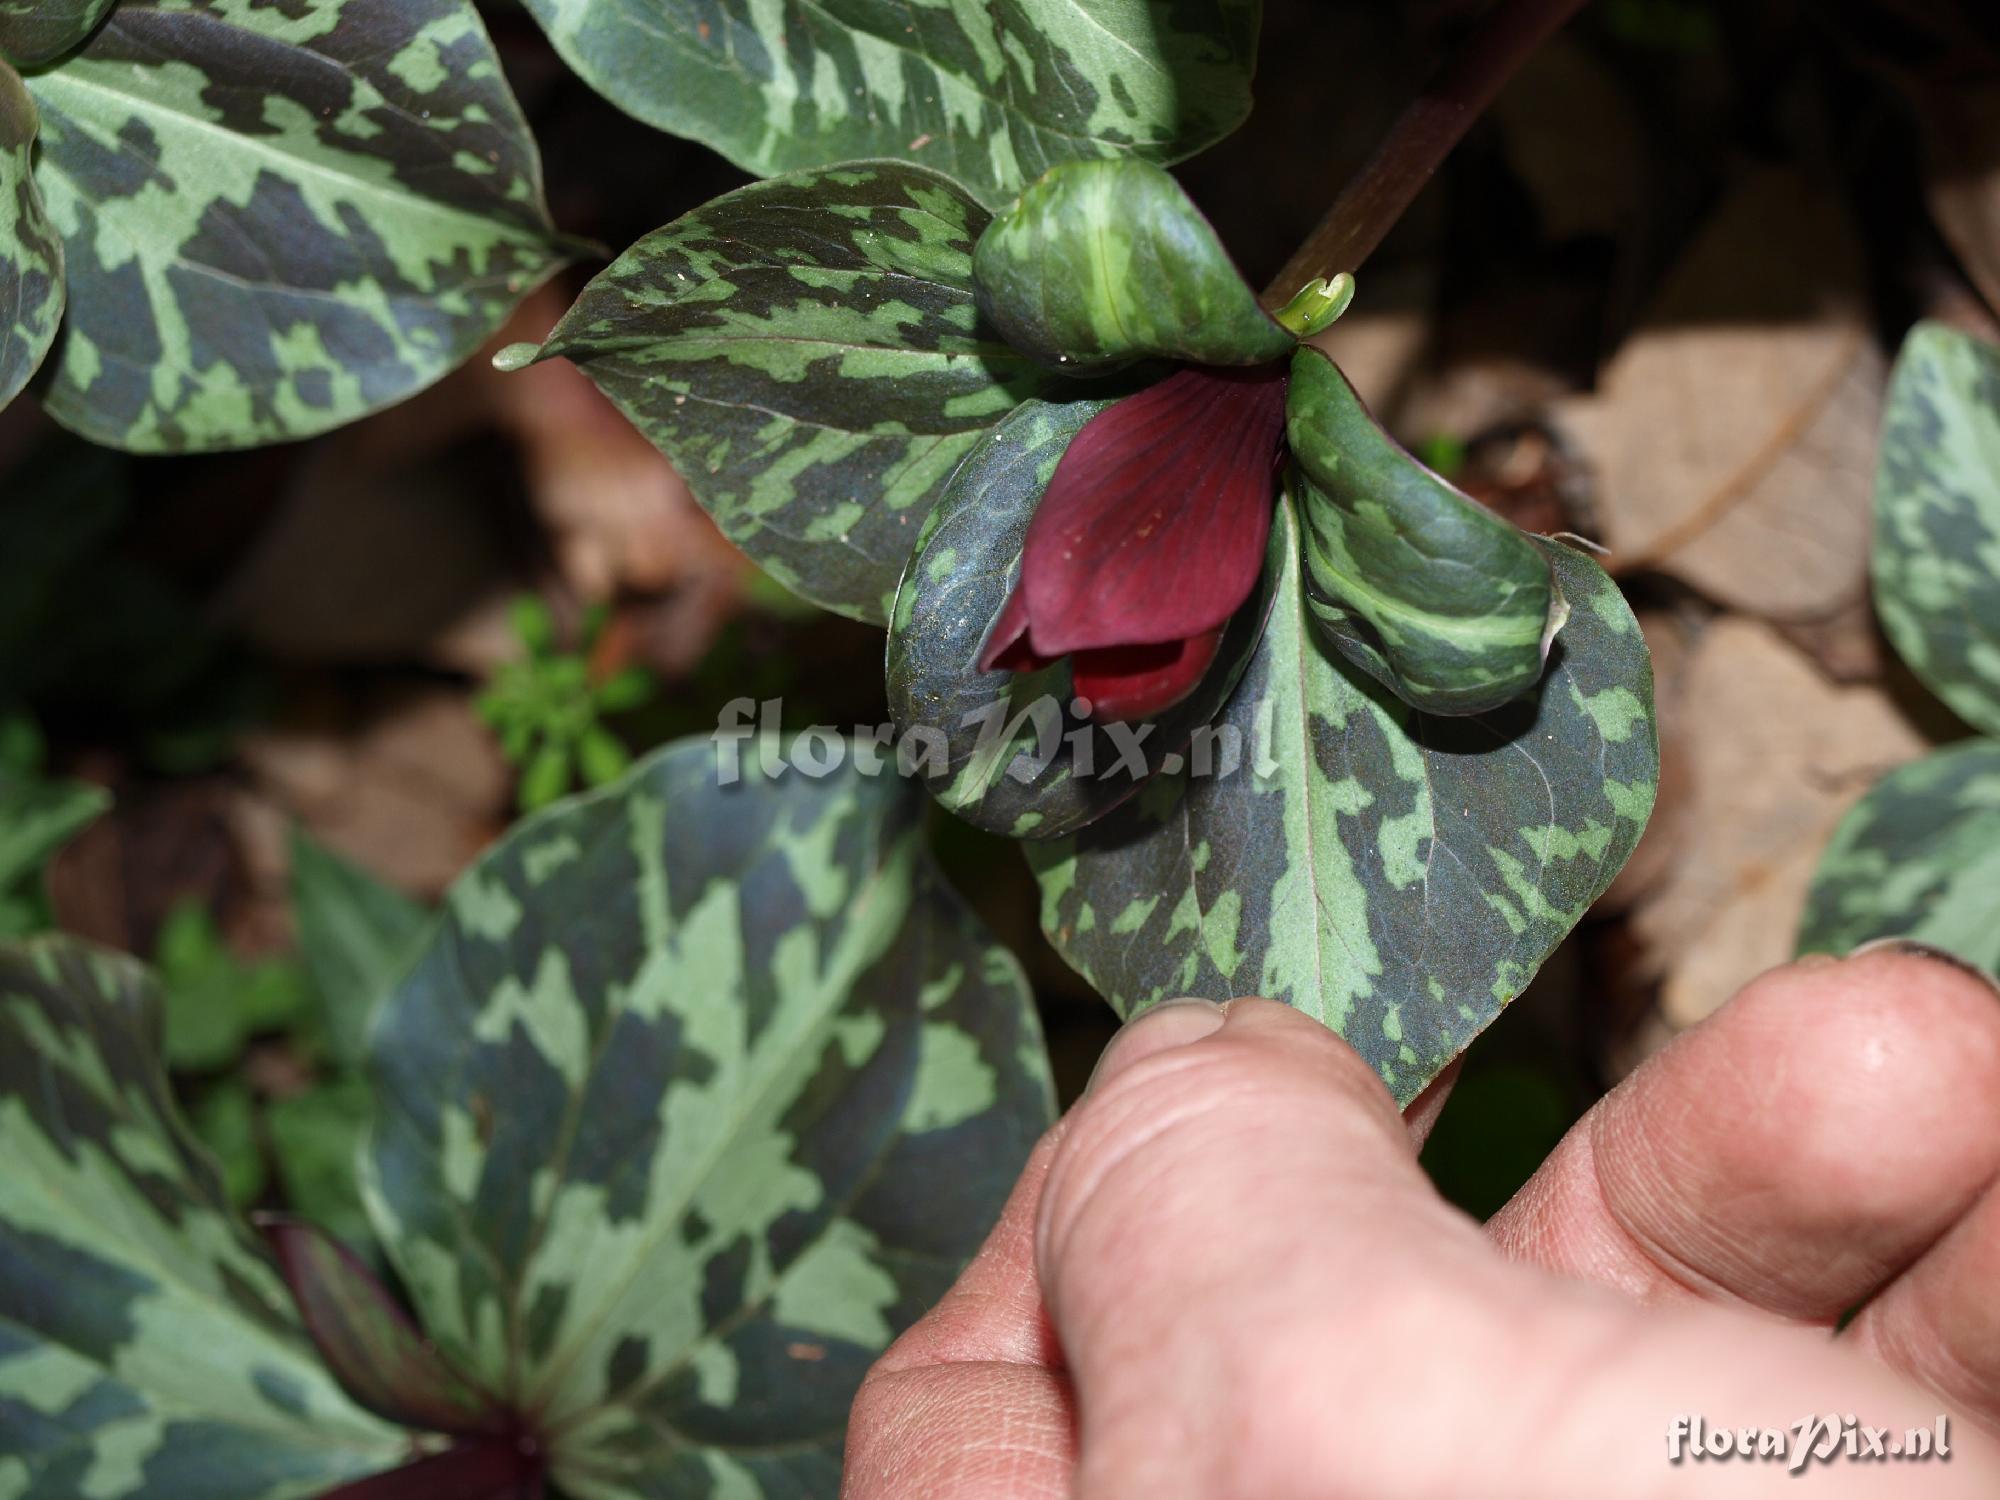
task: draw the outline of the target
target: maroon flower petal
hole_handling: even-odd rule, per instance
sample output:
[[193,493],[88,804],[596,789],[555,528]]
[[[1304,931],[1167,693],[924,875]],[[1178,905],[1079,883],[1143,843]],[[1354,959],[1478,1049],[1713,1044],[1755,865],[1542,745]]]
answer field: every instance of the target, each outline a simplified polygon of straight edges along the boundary
[[1090,703],[1090,717],[1098,723],[1147,719],[1183,700],[1199,684],[1216,657],[1223,631],[1221,626],[1196,636],[1168,643],[1101,648],[1079,652],[1071,658],[1073,692]]
[[1218,627],[1244,602],[1261,572],[1274,503],[1276,458],[1283,440],[1286,365],[1243,370],[1190,367],[1111,407],[1083,427],[1064,454],[1026,534],[1020,594],[1025,597],[1032,650],[1043,658],[1089,648],[1175,642]]

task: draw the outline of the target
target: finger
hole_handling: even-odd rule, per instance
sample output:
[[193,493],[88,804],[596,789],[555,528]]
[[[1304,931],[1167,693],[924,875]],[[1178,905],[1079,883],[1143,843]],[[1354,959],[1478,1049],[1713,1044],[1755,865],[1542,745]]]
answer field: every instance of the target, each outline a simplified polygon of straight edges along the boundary
[[2000,1191],[1989,1189],[1978,1205],[1946,1234],[1937,1246],[1863,1308],[1846,1331],[1845,1338],[1995,1428],[2000,1428],[2000,1296]]
[[[1094,1076],[1129,1066],[1143,1056],[1207,1036],[1220,1027],[1229,1007],[1209,1001],[1190,998],[1165,1001],[1148,1013],[1146,1027],[1132,1026],[1121,1032],[1108,1045]],[[1462,1058],[1452,1061],[1403,1111],[1404,1123],[1414,1149],[1421,1150],[1449,1099],[1462,1070]]]
[[[1845,1335],[1856,1345],[1984,1420],[1991,1427],[2000,1428],[2000,1302],[1993,1294],[2000,1281],[2000,1185],[1989,1185],[1979,1200],[1920,1259],[1876,1295],[1849,1324]],[[2000,1018],[2000,990],[1981,974],[1980,983],[1988,987],[1987,1014]]]
[[1974,1204],[2000,1171],[2000,1008],[1979,983],[1954,967],[1905,953],[1876,952],[1841,962],[1802,963],[1769,973],[1644,1065],[1572,1130],[1541,1171],[1488,1226],[1509,1254],[1545,1267],[1607,1283],[1647,1300],[1691,1296],[1741,1301],[1784,1317],[1829,1324],[1909,1264]]
[[[1072,1118],[1049,1171],[1037,1233],[1037,1266],[1074,1390],[1079,1447],[1075,1491],[1080,1500],[1193,1500],[1197,1497],[1480,1494],[1486,1500],[1762,1492],[1783,1470],[1672,1468],[1662,1444],[1676,1412],[1776,1427],[1831,1402],[1904,1427],[1932,1420],[1936,1402],[1825,1339],[1694,1304],[1664,1315],[1501,1259],[1468,1219],[1438,1200],[1417,1168],[1405,1123],[1365,1063],[1317,1023],[1270,1002],[1243,1001],[1220,1016],[1185,1007],[1127,1028]],[[1993,1482],[1992,1454],[1972,1446],[1934,1494],[1973,1494]],[[1892,1494],[1872,1474],[1827,1478],[1827,1494]]]
[[[945,1500],[1028,1500],[1065,1495],[1074,1459],[1073,1412],[1033,1264],[1033,1222],[1059,1126],[1037,1147],[987,1243],[944,1299],[886,1352],[859,1391],[850,1421],[843,1489],[845,1500],[886,1500],[919,1495]],[[1106,1053],[1119,1067],[1204,1029],[1201,1015],[1219,1016],[1219,1009],[1198,1001],[1173,1017],[1163,1005],[1153,1025],[1120,1033]],[[1413,1105],[1408,1114],[1413,1140],[1419,1144],[1447,1098],[1456,1065]]]
[[849,1417],[842,1500],[1056,1500],[1067,1495],[1074,1448],[1069,1391],[1035,1277],[1033,1243],[1036,1209],[1062,1124],[1039,1142],[988,1240],[948,1294],[883,1355],[864,1382]]
[[[1360,1058],[1315,1021],[1273,1002],[1248,999],[1227,1007],[1166,1007],[1128,1026],[1108,1051],[1059,1148],[1044,1195],[1037,1244],[1042,1285],[1080,1401],[1078,1496],[1176,1500],[1193,1496],[1276,1495],[1256,1466],[1294,1457],[1250,1428],[1297,1410],[1302,1356],[1299,1334],[1306,1318],[1348,1323],[1347,1338],[1366,1349],[1379,1291],[1421,1263],[1423,1282],[1472,1294],[1511,1272],[1485,1249],[1474,1226],[1431,1193],[1393,1100]],[[1314,1372],[1312,1427],[1356,1401],[1375,1376],[1366,1356]]]

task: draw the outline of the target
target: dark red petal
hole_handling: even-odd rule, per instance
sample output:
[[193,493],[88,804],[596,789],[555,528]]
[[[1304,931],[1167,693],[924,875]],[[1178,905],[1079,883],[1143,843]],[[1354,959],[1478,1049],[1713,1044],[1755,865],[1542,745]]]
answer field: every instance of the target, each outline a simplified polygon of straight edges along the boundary
[[1219,626],[1244,602],[1261,573],[1274,504],[1276,457],[1283,439],[1286,365],[1244,370],[1190,367],[1108,409],[1083,426],[1060,461],[1026,535],[1020,592],[1026,600],[1032,649],[1044,658],[1081,649],[1178,641]]
[[986,672],[1001,670],[1017,672],[1033,671],[1050,664],[1053,658],[1038,657],[1028,642],[1029,623],[1024,592],[1018,585],[1010,595],[991,629],[978,661],[979,670]]
[[540,1500],[544,1493],[543,1465],[537,1456],[510,1436],[498,1436],[461,1444],[443,1452],[325,1491],[318,1500]]
[[346,1247],[310,1224],[273,1215],[260,1217],[258,1225],[272,1249],[308,1332],[341,1386],[363,1407],[400,1424],[420,1429],[462,1434],[493,1432],[505,1425],[506,1416],[454,1372],[368,1267]]
[[1224,629],[1220,626],[1197,636],[1169,643],[1101,648],[1080,652],[1071,657],[1073,693],[1090,702],[1090,717],[1098,723],[1147,719],[1183,700],[1198,685],[1215,658]]

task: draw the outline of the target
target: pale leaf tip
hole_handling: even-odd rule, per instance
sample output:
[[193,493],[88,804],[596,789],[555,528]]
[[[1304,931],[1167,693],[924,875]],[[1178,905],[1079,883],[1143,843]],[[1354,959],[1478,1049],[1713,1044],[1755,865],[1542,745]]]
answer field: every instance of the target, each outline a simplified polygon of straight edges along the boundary
[[494,368],[503,373],[514,373],[536,362],[541,353],[541,346],[531,342],[518,342],[504,347],[494,355],[491,362]]

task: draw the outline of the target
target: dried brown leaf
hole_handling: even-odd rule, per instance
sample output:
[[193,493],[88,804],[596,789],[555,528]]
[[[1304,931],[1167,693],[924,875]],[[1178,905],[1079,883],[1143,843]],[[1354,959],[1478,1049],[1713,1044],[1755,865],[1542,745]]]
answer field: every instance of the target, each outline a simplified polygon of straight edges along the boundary
[[505,825],[513,778],[489,729],[478,720],[464,694],[443,689],[381,692],[359,706],[329,699],[307,707],[287,724],[246,737],[241,755],[264,789],[323,843],[412,894],[435,897]]
[[[571,589],[586,599],[605,599],[620,591],[653,593],[687,585],[741,584],[750,564],[720,533],[671,465],[575,366],[559,360],[502,376],[492,371],[488,389],[496,419],[518,445],[531,503],[551,535],[560,568]],[[565,309],[561,296],[547,290],[525,305],[518,321],[522,327],[553,323]]]
[[1873,342],[1863,310],[1859,258],[1840,206],[1793,172],[1758,172],[1725,202],[1665,288],[1655,308],[1605,371],[1598,394],[1565,404],[1560,418],[1598,469],[1598,516],[1617,573],[1654,569],[1676,576],[1720,603],[1770,619],[1817,619],[1836,613],[1864,594],[1873,454],[1887,363]]
[[1662,729],[1679,748],[1688,788],[1673,868],[1634,908],[1633,925],[1663,983],[1663,1010],[1676,1025],[1688,1025],[1706,1015],[1751,977],[1789,958],[1807,883],[1820,850],[1845,811],[1882,773],[1924,751],[1925,740],[1877,686],[1836,687],[1767,624],[1726,616],[1707,628],[1696,646]]

